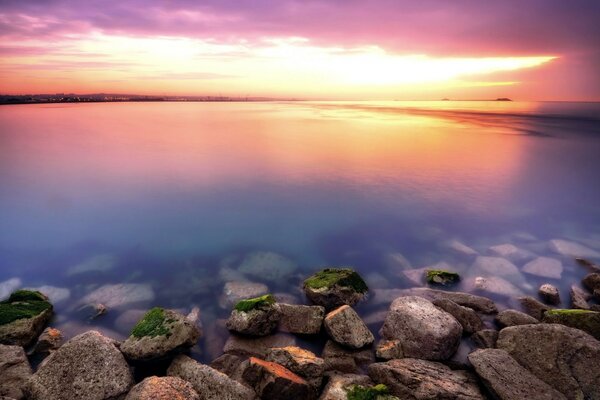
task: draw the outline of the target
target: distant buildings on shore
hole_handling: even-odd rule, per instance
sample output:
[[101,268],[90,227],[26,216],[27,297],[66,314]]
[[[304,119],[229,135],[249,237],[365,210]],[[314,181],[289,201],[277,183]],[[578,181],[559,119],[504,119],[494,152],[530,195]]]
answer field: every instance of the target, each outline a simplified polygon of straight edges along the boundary
[[[21,104],[54,103],[70,103],[93,102],[151,102],[172,101],[229,102],[254,101],[266,101],[275,99],[260,97],[240,97],[218,96],[157,96],[135,95],[107,94],[102,93],[96,94],[89,94],[83,95],[58,93],[60,94],[13,95],[0,95],[0,104]],[[276,99],[279,100],[291,100],[289,99]]]

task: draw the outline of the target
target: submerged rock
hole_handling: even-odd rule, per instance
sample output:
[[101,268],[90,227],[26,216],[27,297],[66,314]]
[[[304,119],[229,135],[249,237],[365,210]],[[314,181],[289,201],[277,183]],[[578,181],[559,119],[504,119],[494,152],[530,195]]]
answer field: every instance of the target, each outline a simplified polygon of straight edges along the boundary
[[381,363],[376,363],[369,366],[369,375],[374,382],[384,384],[389,388],[392,394],[402,399],[420,400],[439,399],[468,400],[485,400],[478,387],[476,378],[466,371],[454,370],[440,363],[418,359],[404,358]]
[[167,310],[160,308],[153,308],[145,314],[145,315],[132,330],[131,334],[121,346],[121,350],[128,359],[136,361],[142,361],[156,359],[166,357],[178,351],[192,346],[196,344],[201,335],[200,329],[196,325],[194,321],[190,321],[183,315],[172,310]]
[[440,269],[427,269],[425,275],[427,282],[431,284],[436,284],[446,286],[452,285],[457,283],[460,281],[460,277],[458,273],[446,270]]
[[483,329],[483,322],[476,312],[470,308],[461,306],[448,299],[439,299],[432,302],[435,306],[440,308],[453,316],[460,323],[463,328],[463,333],[470,334]]
[[31,400],[100,400],[117,398],[125,395],[134,384],[134,380],[128,365],[120,351],[115,347],[115,342],[94,331],[89,331],[71,339],[48,357],[28,382],[26,389],[27,394]]
[[495,398],[502,400],[539,399],[540,400],[566,400],[565,396],[538,378],[514,360],[505,350],[495,349],[485,349],[472,352],[468,357],[475,370],[489,391],[494,394]]
[[34,288],[29,288],[25,290],[39,291],[47,297],[48,297],[49,301],[55,304],[69,299],[71,295],[71,291],[67,288],[56,287],[54,286],[45,285]]
[[223,292],[219,301],[220,307],[229,309],[243,299],[255,298],[264,295],[268,293],[268,288],[265,284],[252,282],[237,281],[226,282],[223,288]]
[[152,376],[147,378],[132,388],[125,399],[126,400],[202,400],[191,384],[177,377],[162,377]]
[[600,342],[584,332],[558,324],[536,324],[510,327],[504,329],[500,332],[497,347],[506,351],[522,366],[546,383],[565,395],[568,400],[583,399],[600,399],[600,362]]
[[327,268],[316,273],[305,280],[303,285],[305,293],[309,300],[316,304],[325,307],[327,311],[343,305],[354,305],[366,297],[368,290],[367,285],[357,272],[349,268]]
[[539,320],[529,315],[519,311],[510,309],[502,311],[496,316],[495,320],[498,325],[502,328],[512,326],[520,325],[535,324],[539,323]]
[[6,398],[20,400],[24,398],[23,388],[31,376],[32,371],[25,353],[21,346],[0,345],[0,398]]
[[597,251],[578,243],[570,241],[559,239],[549,240],[549,246],[551,250],[555,252],[564,256],[570,257],[585,258],[600,258],[600,252]]
[[444,360],[450,358],[458,348],[462,334],[462,326],[452,315],[436,307],[429,301],[420,297],[411,296],[397,298],[392,304],[380,333],[383,338],[390,340],[400,340],[404,357],[419,358],[433,360]]
[[591,310],[569,309],[553,309],[544,313],[543,322],[560,324],[581,330],[600,340],[600,312],[590,311]]
[[526,250],[519,248],[512,244],[507,243],[489,247],[487,252],[491,255],[504,258],[516,263],[520,263],[536,256],[534,254]]
[[236,304],[226,324],[228,330],[242,334],[254,336],[265,336],[270,334],[277,328],[281,315],[281,309],[271,294],[255,298],[242,300]]
[[562,263],[558,260],[553,258],[545,257],[539,257],[524,265],[522,269],[524,272],[544,278],[555,279],[560,279],[562,275],[563,269]]
[[291,260],[279,254],[272,252],[255,252],[247,255],[239,266],[238,270],[243,273],[257,279],[275,282],[279,282],[285,279],[295,271],[297,267]]
[[560,302],[560,294],[558,288],[550,284],[546,283],[546,284],[541,285],[538,291],[539,296],[541,297],[544,302],[553,305],[558,305]]
[[398,297],[411,296],[416,296],[424,298],[431,301],[439,299],[448,299],[462,306],[468,307],[480,312],[487,314],[492,314],[497,312],[497,308],[493,301],[485,297],[475,295],[461,292],[451,292],[426,288],[414,288],[410,289],[383,289],[377,291],[372,303],[377,304],[390,303]]
[[280,303],[281,317],[279,325],[279,329],[283,332],[287,332],[297,334],[317,334],[320,332],[325,314],[325,308],[321,306],[314,306],[296,305]]
[[111,254],[100,254],[91,257],[78,264],[72,266],[67,269],[66,275],[70,277],[76,275],[84,273],[93,272],[97,272],[102,273],[107,272],[111,270],[116,266],[117,260],[115,256]]
[[457,240],[453,240],[447,243],[448,247],[458,254],[467,257],[475,257],[479,255],[477,251],[461,242]]
[[329,336],[336,342],[340,344],[354,349],[358,349],[373,343],[374,339],[373,335],[355,311],[349,305],[344,305],[327,314],[324,320],[324,326]]
[[504,278],[511,282],[525,282],[524,277],[517,267],[511,262],[503,258],[497,257],[480,256],[476,258],[469,271],[473,276],[481,276],[485,278],[498,277]]
[[154,300],[155,294],[152,288],[149,284],[122,284],[110,284],[104,285],[85,296],[80,302],[80,305],[93,304],[101,304],[110,309],[126,306],[130,306],[134,304],[143,304],[148,303]]
[[37,291],[17,290],[11,294],[7,300],[0,302],[0,344],[4,344],[26,346],[33,342],[40,334],[51,318],[53,313],[53,306],[43,294]]
[[292,400],[310,400],[316,398],[316,392],[312,386],[305,380],[279,364],[252,357],[248,361],[248,365],[242,375],[244,380],[252,387],[262,400],[279,400],[283,399]]
[[468,286],[472,288],[473,291],[480,292],[487,294],[509,297],[521,296],[524,294],[523,291],[505,279],[498,277],[489,277],[485,278],[480,276],[468,281]]

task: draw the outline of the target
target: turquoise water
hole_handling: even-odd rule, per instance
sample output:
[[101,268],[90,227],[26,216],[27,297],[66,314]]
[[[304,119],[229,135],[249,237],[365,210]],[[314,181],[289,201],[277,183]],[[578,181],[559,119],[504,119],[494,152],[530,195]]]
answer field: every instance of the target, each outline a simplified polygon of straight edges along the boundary
[[[600,262],[600,104],[594,103],[443,102],[298,102],[290,103],[110,103],[0,106],[0,281],[31,287],[49,285],[61,289],[54,324],[70,335],[95,327],[121,338],[132,328],[122,311],[160,305],[188,310],[193,304],[200,307],[205,329],[229,312],[218,304],[226,281],[245,280],[266,284],[270,291],[288,294],[303,302],[299,288],[302,278],[322,265],[353,265],[366,277],[375,295],[358,309],[364,317],[387,307],[374,301],[378,289],[414,286],[401,271],[445,262],[465,277],[459,289],[473,291],[475,255],[457,249],[457,241],[484,256],[502,256],[520,269],[540,255],[560,260],[564,270],[560,279],[543,278],[526,272],[506,279],[524,294],[535,294],[538,285],[546,281],[559,285],[566,300],[569,287],[586,272],[572,261],[577,254]],[[145,289],[138,301],[112,307],[106,315],[90,322],[78,306],[101,284],[138,283]],[[489,248],[508,243],[518,247],[516,252]],[[576,254],[554,238],[579,244]],[[208,344],[202,341],[197,353],[206,354]],[[500,304],[510,305],[510,300],[495,296]]]

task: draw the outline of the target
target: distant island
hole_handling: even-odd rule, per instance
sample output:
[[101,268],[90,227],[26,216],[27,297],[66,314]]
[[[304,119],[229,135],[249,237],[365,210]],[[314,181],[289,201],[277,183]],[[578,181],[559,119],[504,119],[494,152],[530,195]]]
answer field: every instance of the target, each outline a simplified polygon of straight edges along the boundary
[[501,98],[497,98],[496,101],[513,101],[509,98],[503,97]]

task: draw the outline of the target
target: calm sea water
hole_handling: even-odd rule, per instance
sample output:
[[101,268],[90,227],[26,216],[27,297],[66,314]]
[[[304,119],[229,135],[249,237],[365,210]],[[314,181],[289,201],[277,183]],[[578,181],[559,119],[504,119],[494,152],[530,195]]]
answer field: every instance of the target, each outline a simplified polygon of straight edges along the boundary
[[[70,335],[94,327],[119,337],[126,335],[133,323],[121,315],[124,310],[159,305],[184,309],[198,305],[206,328],[229,311],[217,305],[225,281],[246,279],[267,284],[270,290],[300,297],[298,287],[303,277],[324,265],[351,265],[361,271],[374,289],[411,286],[399,277],[402,270],[445,262],[467,277],[474,258],[451,249],[455,240],[486,256],[491,246],[513,243],[521,253],[505,256],[519,268],[536,256],[550,256],[564,263],[562,280],[547,280],[526,273],[511,282],[525,293],[534,294],[538,284],[547,281],[560,285],[566,299],[569,286],[585,273],[569,256],[558,254],[549,241],[560,238],[583,245],[592,260],[600,253],[600,103],[450,102],[299,102],[291,103],[119,103],[0,106],[0,282],[16,278],[21,286],[36,287],[47,285],[68,290],[57,303],[56,325]],[[124,283],[148,284],[154,299],[109,311],[107,315],[90,322],[76,309],[81,299],[102,284]],[[282,264],[283,276],[275,280],[261,273],[252,274],[253,264]],[[367,302],[360,310],[365,316],[380,309]],[[467,279],[459,289],[469,290]],[[242,264],[245,275],[235,271]]]

